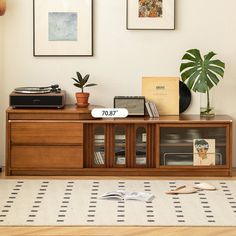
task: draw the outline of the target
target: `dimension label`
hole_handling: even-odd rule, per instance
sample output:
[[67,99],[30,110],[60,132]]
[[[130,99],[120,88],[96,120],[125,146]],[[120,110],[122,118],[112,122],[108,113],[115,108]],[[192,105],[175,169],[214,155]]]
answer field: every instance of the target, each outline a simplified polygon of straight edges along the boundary
[[95,118],[124,118],[128,116],[128,110],[124,108],[96,108],[92,110],[92,116]]

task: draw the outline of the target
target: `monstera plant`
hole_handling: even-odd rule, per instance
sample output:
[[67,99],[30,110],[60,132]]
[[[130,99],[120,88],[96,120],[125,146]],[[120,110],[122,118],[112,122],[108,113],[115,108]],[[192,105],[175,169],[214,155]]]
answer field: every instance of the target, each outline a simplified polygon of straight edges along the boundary
[[190,89],[194,91],[194,92],[198,92],[206,95],[206,105],[201,107],[200,113],[205,116],[214,115],[213,108],[210,103],[210,90],[219,83],[220,79],[222,79],[224,75],[225,63],[218,59],[214,59],[215,53],[211,51],[202,57],[200,51],[197,49],[191,49],[186,52],[182,58],[182,62],[180,68],[181,77],[183,81],[188,87]]

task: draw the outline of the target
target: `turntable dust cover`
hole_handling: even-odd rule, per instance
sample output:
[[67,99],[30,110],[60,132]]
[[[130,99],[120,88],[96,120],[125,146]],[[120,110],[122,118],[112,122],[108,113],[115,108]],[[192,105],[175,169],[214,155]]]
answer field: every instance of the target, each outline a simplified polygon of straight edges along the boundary
[[161,115],[179,115],[179,78],[177,77],[143,77],[142,80],[142,95],[145,96],[146,100],[150,101],[155,103],[160,114]]

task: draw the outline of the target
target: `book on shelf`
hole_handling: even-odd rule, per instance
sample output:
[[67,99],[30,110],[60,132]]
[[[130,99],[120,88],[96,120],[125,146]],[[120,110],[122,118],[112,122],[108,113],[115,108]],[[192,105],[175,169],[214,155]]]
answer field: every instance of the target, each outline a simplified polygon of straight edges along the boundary
[[150,102],[150,106],[154,117],[157,118],[159,117],[159,113],[156,105],[154,102]]
[[145,102],[146,109],[149,116],[149,117],[153,118],[154,117],[150,106],[149,102]]
[[154,118],[155,118],[159,117],[159,113],[157,107],[155,103],[147,101],[145,104],[149,117]]
[[123,135],[115,135],[115,139],[118,140],[125,140],[126,139],[126,135],[125,134]]
[[95,134],[94,137],[95,141],[97,139],[103,139],[104,140],[105,139],[105,135],[102,134],[100,135]]
[[146,164],[146,160],[147,160],[146,156],[141,157],[137,156],[136,159],[136,164],[139,165],[145,165]]
[[94,135],[94,141],[95,143],[99,143],[100,145],[100,143],[104,143],[105,139],[105,136],[103,135]]
[[119,165],[125,165],[126,163],[126,157],[121,156],[117,156],[116,159],[116,164]]
[[147,140],[147,133],[142,133],[142,142],[146,142]]
[[94,143],[96,144],[100,144],[104,143],[104,139],[95,139]]
[[98,151],[94,152],[94,164],[100,165],[104,165],[105,163],[105,159],[104,152],[103,152]]
[[100,199],[117,200],[136,200],[141,201],[148,202],[153,200],[155,196],[151,193],[147,192],[126,192],[123,190],[118,190],[116,191],[106,192],[99,197]]

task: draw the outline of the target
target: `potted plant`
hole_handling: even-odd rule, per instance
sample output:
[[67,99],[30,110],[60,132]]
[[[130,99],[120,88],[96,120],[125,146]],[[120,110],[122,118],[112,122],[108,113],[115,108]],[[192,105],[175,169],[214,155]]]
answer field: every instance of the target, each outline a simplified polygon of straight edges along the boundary
[[77,106],[80,107],[88,107],[89,103],[88,104],[88,99],[90,94],[86,92],[84,92],[84,88],[86,87],[90,87],[98,85],[94,83],[87,84],[88,80],[90,76],[91,75],[87,74],[83,77],[82,76],[80,73],[81,72],[76,72],[77,76],[77,78],[72,77],[73,80],[75,81],[74,86],[81,89],[81,92],[76,92],[75,94],[77,102]]
[[213,87],[217,85],[221,78],[223,78],[224,74],[225,67],[225,63],[224,63],[218,59],[212,59],[217,54],[211,51],[202,57],[200,51],[197,49],[191,49],[186,52],[182,58],[182,62],[180,68],[181,77],[183,81],[189,88],[195,92],[201,93],[201,103],[200,112],[201,116],[214,116],[214,108],[211,103],[210,96],[211,96],[210,92]]

